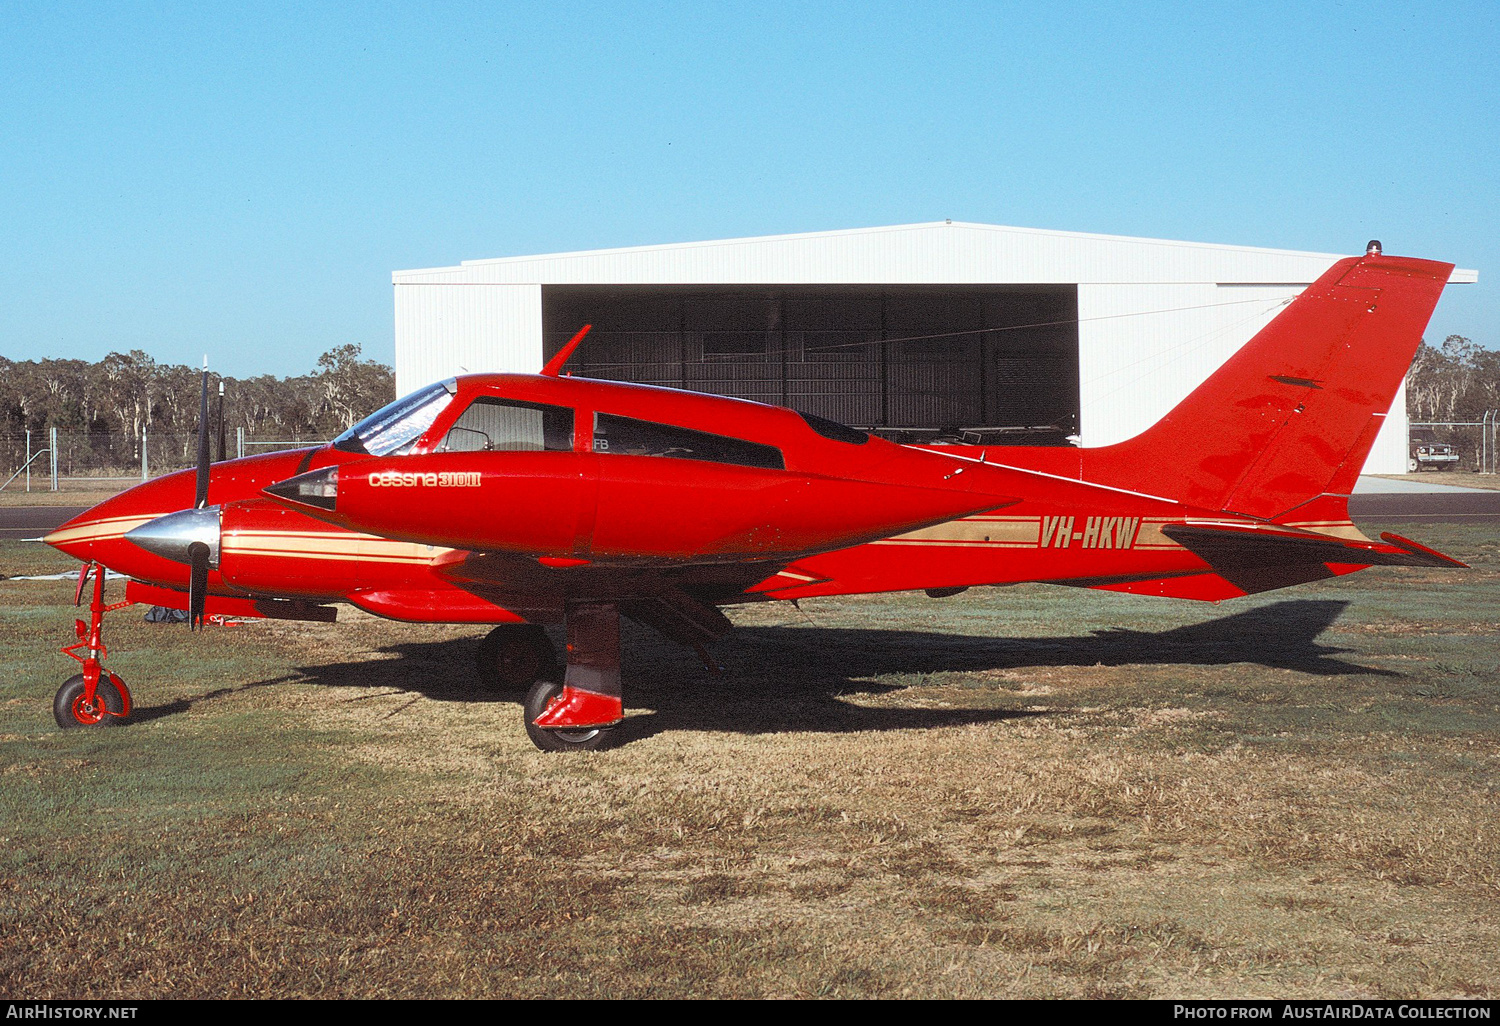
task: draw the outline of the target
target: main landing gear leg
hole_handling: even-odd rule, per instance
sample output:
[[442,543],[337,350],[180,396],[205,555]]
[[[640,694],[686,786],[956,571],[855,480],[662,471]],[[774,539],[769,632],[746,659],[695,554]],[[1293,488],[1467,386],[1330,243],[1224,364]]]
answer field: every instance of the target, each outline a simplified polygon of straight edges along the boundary
[[620,672],[620,632],[618,604],[611,602],[568,602],[565,609],[567,633],[567,664],[563,684],[542,678],[533,684],[524,703],[525,728],[534,744],[543,751],[572,751],[597,749],[607,743],[615,727],[624,719]]
[[[90,562],[81,569],[74,604],[81,604],[82,594],[92,571],[93,585],[89,623],[75,619],[75,632],[79,642],[60,650],[82,664],[83,672],[72,677],[59,689],[54,700],[54,718],[61,728],[122,724],[132,711],[131,696],[122,679],[104,667],[102,661],[108,653],[102,639],[103,614],[133,604],[128,600],[105,606],[103,601],[104,567]],[[79,655],[80,650],[86,650],[88,655]]]

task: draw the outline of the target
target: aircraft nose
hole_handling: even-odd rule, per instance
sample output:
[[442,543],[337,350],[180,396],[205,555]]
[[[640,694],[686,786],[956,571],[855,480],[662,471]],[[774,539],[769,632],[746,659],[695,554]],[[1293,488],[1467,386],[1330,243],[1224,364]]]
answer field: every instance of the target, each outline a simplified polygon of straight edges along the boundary
[[102,560],[120,551],[123,537],[129,532],[149,522],[151,516],[130,512],[101,515],[97,508],[72,519],[44,537],[43,542],[81,561]]
[[209,549],[209,567],[217,567],[219,563],[221,531],[220,507],[199,508],[186,509],[156,518],[125,533],[124,538],[145,550],[166,559],[183,564],[192,564],[191,550],[197,544]]
[[100,503],[61,525],[43,539],[48,544],[82,561],[99,560],[119,572],[129,572],[139,568],[140,561],[154,562],[136,545],[126,544],[124,536],[131,531],[169,512],[193,505],[191,475],[174,474],[142,483]]

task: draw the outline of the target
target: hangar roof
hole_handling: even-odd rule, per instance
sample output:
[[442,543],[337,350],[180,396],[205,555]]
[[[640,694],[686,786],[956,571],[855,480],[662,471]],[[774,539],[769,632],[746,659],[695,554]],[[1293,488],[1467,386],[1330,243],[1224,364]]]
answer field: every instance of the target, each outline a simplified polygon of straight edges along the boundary
[[[1307,284],[1343,255],[1023,228],[948,221],[894,226],[464,261],[458,266],[393,272],[393,284],[785,284],[1134,283]],[[1459,269],[1449,279],[1454,283],[1477,282],[1477,271]]]

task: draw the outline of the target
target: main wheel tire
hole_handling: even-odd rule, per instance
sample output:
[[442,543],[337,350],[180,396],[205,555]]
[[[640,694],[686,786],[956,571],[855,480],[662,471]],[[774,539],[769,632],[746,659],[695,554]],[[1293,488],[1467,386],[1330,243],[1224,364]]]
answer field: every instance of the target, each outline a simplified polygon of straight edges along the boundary
[[1414,458],[1409,458],[1408,463],[1408,472],[1413,472],[1411,473],[1419,472],[1421,468],[1419,461]]
[[505,624],[496,627],[482,640],[476,653],[476,665],[481,684],[488,689],[514,691],[519,690],[540,679],[550,679],[556,675],[557,665],[556,652],[546,634],[540,627],[532,624]]
[[533,743],[542,751],[582,751],[593,750],[606,746],[616,727],[601,727],[576,730],[540,728],[533,721],[546,710],[551,702],[561,694],[564,685],[555,681],[543,679],[535,681],[528,691],[523,706],[523,713],[525,728]]
[[54,717],[60,727],[66,729],[82,727],[112,726],[121,724],[126,721],[122,714],[125,708],[122,696],[107,674],[101,674],[95,692],[95,702],[91,705],[85,701],[85,682],[83,674],[77,674],[64,683],[54,698]]

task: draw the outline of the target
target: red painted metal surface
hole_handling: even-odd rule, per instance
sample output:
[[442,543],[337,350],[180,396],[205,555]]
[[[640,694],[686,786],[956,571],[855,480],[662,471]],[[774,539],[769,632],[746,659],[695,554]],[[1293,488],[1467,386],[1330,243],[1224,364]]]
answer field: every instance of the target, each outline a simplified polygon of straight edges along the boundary
[[[1032,581],[1213,601],[1333,576],[1376,563],[1453,565],[1453,561],[1402,538],[1365,539],[1348,519],[1346,500],[1453,265],[1375,255],[1340,261],[1153,428],[1124,443],[1096,449],[957,446],[907,447],[832,429],[785,409],[696,393],[559,376],[502,374],[459,377],[428,409],[439,411],[402,448],[372,456],[361,442],[225,462],[212,467],[207,502],[219,511],[219,552],[207,584],[211,602],[349,602],[385,617],[426,622],[500,623],[563,618],[571,603],[605,602],[659,616],[737,602]],[[132,529],[193,505],[194,474],[183,471],[139,486],[69,521],[46,539],[66,552],[178,594],[188,587],[189,566],[149,551],[125,537]],[[542,424],[533,445],[493,438],[507,424]],[[478,399],[499,411],[459,423]]]
[[[59,651],[81,663],[85,687],[72,704],[72,714],[79,724],[90,725],[102,722],[106,715],[128,716],[132,708],[132,698],[122,679],[103,667],[103,661],[108,655],[102,636],[103,616],[107,613],[131,605],[130,599],[107,605],[103,602],[105,568],[97,563],[85,563],[81,569],[74,601],[80,601],[90,574],[94,577],[89,621],[75,620],[75,634],[80,641]],[[98,700],[97,689],[101,677],[107,677],[119,692],[123,705],[122,711],[116,713],[109,710],[103,701]]]
[[622,698],[618,695],[605,695],[565,685],[561,692],[533,722],[536,726],[552,729],[580,729],[611,726],[620,722],[624,718]]

